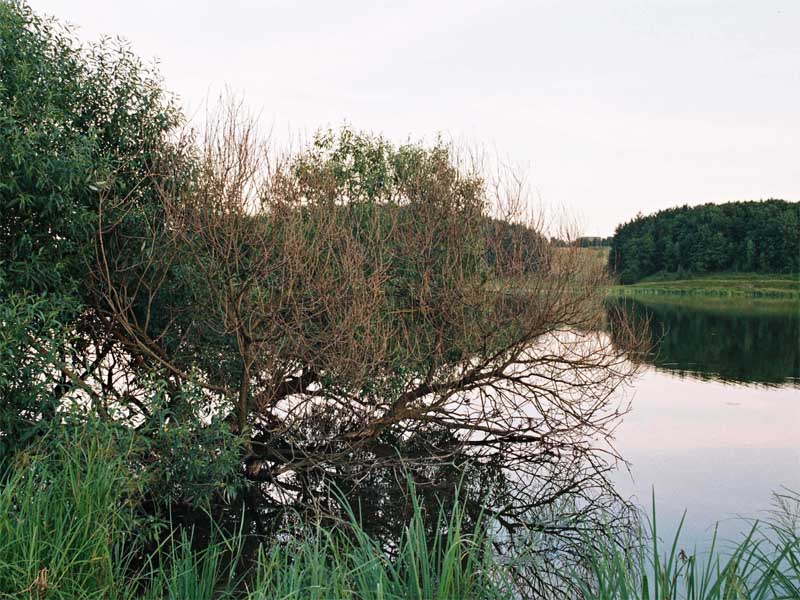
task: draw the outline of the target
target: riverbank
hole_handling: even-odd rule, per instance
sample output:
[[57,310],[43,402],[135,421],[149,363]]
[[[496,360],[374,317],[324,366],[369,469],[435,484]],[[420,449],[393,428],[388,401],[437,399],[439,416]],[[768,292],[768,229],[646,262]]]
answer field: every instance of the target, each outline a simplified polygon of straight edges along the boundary
[[734,316],[762,317],[773,316],[792,318],[800,318],[800,296],[787,294],[775,295],[719,294],[653,292],[649,291],[633,292],[623,290],[619,292],[610,291],[608,297],[609,301],[631,301],[654,310],[667,309],[689,310],[695,313]]
[[796,274],[725,273],[683,277],[661,276],[649,278],[634,284],[616,285],[609,288],[608,294],[613,297],[638,296],[686,296],[751,299],[780,300],[784,301],[791,300],[800,301],[800,277]]
[[107,598],[115,600],[256,600],[300,598],[310,600],[424,600],[541,598],[595,600],[690,597],[700,600],[795,598],[800,590],[800,539],[792,519],[800,498],[788,491],[779,498],[773,519],[761,524],[742,523],[743,536],[728,544],[714,538],[709,552],[697,556],[680,542],[681,519],[676,537],[662,543],[654,525],[655,501],[639,532],[620,538],[609,530],[589,530],[575,535],[585,560],[581,568],[564,567],[561,572],[537,570],[544,558],[535,545],[511,556],[499,554],[490,537],[495,529],[489,511],[473,523],[459,501],[435,514],[426,514],[412,486],[408,487],[412,505],[399,538],[391,546],[364,530],[355,510],[346,506],[341,518],[297,515],[294,527],[288,526],[267,539],[258,539],[240,523],[230,529],[210,518],[203,535],[194,529],[177,531],[174,520],[164,521],[136,509],[140,484],[129,471],[125,455],[105,438],[87,435],[86,429],[25,454],[0,476],[0,598]]

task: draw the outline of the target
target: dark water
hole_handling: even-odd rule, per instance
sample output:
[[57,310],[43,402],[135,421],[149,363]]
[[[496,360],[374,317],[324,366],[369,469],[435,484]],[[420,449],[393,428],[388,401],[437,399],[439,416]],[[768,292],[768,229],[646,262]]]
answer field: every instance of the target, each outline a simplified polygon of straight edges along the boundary
[[719,301],[693,302],[626,302],[624,309],[631,318],[647,318],[654,345],[652,352],[643,359],[649,366],[628,391],[633,408],[617,431],[616,447],[631,466],[631,472],[620,471],[615,481],[619,491],[648,506],[654,490],[662,530],[676,523],[686,509],[685,545],[707,546],[714,522],[721,521],[720,534],[731,538],[747,527],[742,518],[764,518],[772,505],[772,493],[784,487],[800,492],[800,303],[725,304]]
[[705,301],[692,299],[691,303],[670,302],[658,303],[627,300],[622,303],[629,317],[641,321],[649,318],[648,328],[655,347],[646,360],[660,370],[681,375],[688,375],[702,379],[746,384],[791,385],[800,381],[800,304],[792,302],[735,304],[712,299]]

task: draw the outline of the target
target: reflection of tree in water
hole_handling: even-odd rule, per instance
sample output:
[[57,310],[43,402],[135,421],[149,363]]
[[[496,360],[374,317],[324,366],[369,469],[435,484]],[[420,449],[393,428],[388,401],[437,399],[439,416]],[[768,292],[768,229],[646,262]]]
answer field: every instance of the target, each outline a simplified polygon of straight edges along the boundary
[[[525,195],[517,180],[489,184],[478,171],[463,171],[447,147],[392,146],[383,140],[351,133],[321,137],[308,153],[278,165],[256,140],[252,124],[238,122],[235,106],[204,141],[202,179],[188,196],[167,190],[158,198],[167,222],[144,220],[142,226],[161,250],[136,257],[144,233],[103,226],[96,294],[123,351],[112,369],[129,382],[123,402],[131,421],[152,421],[145,391],[132,388],[143,363],[179,391],[185,380],[200,388],[196,401],[207,411],[221,406],[225,426],[241,443],[240,475],[247,490],[248,529],[266,535],[293,510],[335,516],[341,513],[333,489],[340,490],[374,533],[390,542],[406,522],[405,472],[417,483],[427,511],[449,502],[457,482],[464,479],[463,499],[470,514],[486,507],[498,522],[498,551],[536,540],[535,550],[552,564],[579,551],[586,531],[595,529],[616,499],[606,476],[616,458],[608,440],[625,409],[615,393],[637,370],[628,359],[627,345],[613,344],[601,330],[607,274],[575,248],[552,248],[531,222],[527,229],[489,220],[494,206],[512,223],[524,219],[517,211]],[[112,198],[102,207],[103,223],[115,223],[125,204]],[[618,335],[635,347],[640,337],[621,322]]]
[[800,316],[797,311],[761,314],[744,310],[724,310],[707,307],[700,308],[677,304],[645,303],[628,299],[614,304],[615,308],[622,307],[627,318],[646,323],[655,347],[645,358],[646,362],[668,371],[700,378],[743,383],[774,385],[797,383],[800,378]]
[[440,512],[450,515],[456,502],[463,513],[462,533],[470,534],[481,519],[490,525],[492,547],[499,560],[515,561],[521,556],[525,557],[515,568],[519,587],[532,593],[546,589],[561,589],[568,584],[570,569],[580,569],[591,543],[606,534],[617,535],[621,541],[632,529],[635,517],[632,507],[618,496],[608,477],[618,461],[612,449],[594,447],[589,439],[579,446],[543,449],[534,460],[528,447],[523,449],[513,442],[495,446],[488,452],[472,452],[457,435],[443,428],[428,427],[402,439],[386,434],[385,442],[396,450],[391,458],[374,454],[325,474],[318,482],[319,488],[311,506],[305,498],[290,506],[275,504],[268,520],[261,519],[268,532],[287,525],[296,526],[305,522],[296,518],[300,513],[327,520],[329,525],[347,516],[340,498],[345,500],[366,533],[381,542],[390,556],[413,515],[415,500],[422,508],[426,529],[430,537],[437,525]]
[[[608,393],[599,398],[591,394],[583,405],[577,398],[562,408],[593,419],[586,430],[542,402],[541,408],[549,422],[547,431],[535,444],[530,437],[536,422],[534,411],[520,421],[520,427],[497,436],[429,424],[386,428],[371,446],[359,452],[346,445],[347,459],[313,464],[279,486],[269,479],[250,483],[236,502],[219,502],[212,508],[213,521],[231,532],[241,529],[250,534],[245,563],[252,564],[260,542],[268,546],[293,540],[288,531],[303,536],[309,525],[321,519],[327,530],[349,518],[342,497],[368,534],[381,542],[389,557],[412,517],[414,502],[409,492],[410,482],[423,512],[427,534],[433,533],[440,511],[449,514],[456,502],[463,513],[462,533],[470,534],[481,516],[490,524],[490,539],[498,560],[514,563],[519,587],[535,597],[545,589],[564,589],[570,573],[581,568],[593,541],[599,542],[604,534],[615,535],[622,544],[636,519],[630,506],[618,496],[609,479],[619,459],[607,439],[626,408],[612,403]],[[194,526],[193,542],[202,547],[214,530],[205,512],[185,507],[172,507],[172,524]],[[321,411],[315,415],[313,435],[337,427],[338,415]],[[290,451],[271,442],[276,452]],[[475,421],[476,428],[489,420]]]

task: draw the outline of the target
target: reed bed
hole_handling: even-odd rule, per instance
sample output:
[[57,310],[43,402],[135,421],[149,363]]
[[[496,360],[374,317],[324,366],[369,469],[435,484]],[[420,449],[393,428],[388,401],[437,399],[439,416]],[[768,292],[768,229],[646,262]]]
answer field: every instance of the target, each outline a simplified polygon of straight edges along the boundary
[[[488,536],[493,524],[488,514],[468,531],[460,504],[439,511],[432,536],[425,526],[424,509],[411,493],[413,511],[403,532],[392,548],[368,535],[353,512],[349,510],[338,520],[310,519],[304,526],[283,532],[259,544],[255,552],[243,552],[247,542],[243,526],[233,532],[213,531],[209,541],[198,544],[191,529],[149,524],[135,508],[138,490],[116,448],[89,436],[73,435],[47,442],[47,450],[20,455],[0,481],[0,598],[198,600],[226,599],[389,600],[515,599],[527,597],[518,585],[528,557],[498,558]],[[646,521],[639,535],[625,543],[598,535],[587,541],[585,561],[567,574],[572,590],[551,594],[552,598],[668,600],[800,599],[800,540],[797,515],[798,496],[787,493],[781,496],[782,508],[766,523],[753,523],[737,543],[723,543],[715,538],[708,553],[687,556],[676,537],[665,545],[660,539],[654,517]],[[154,546],[151,539],[156,531],[166,531]]]

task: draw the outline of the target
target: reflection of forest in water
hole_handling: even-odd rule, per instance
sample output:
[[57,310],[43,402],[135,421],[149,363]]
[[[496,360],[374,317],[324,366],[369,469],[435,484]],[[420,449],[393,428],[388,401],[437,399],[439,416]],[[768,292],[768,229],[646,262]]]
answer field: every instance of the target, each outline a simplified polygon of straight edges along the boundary
[[713,303],[654,302],[625,299],[609,304],[609,314],[615,308],[622,308],[627,317],[642,321],[649,319],[648,327],[654,347],[645,360],[658,368],[675,373],[728,382],[770,385],[798,385],[800,381],[800,305],[790,303],[775,310],[757,310],[752,307],[736,307]]

